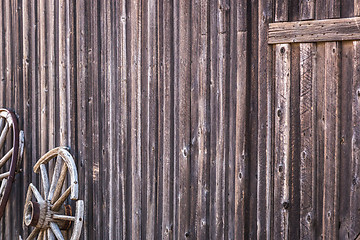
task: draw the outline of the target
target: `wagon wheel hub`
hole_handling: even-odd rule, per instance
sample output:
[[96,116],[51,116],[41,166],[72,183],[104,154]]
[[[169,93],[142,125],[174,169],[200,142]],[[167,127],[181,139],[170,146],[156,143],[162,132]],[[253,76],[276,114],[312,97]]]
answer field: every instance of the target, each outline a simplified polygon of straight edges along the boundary
[[63,214],[70,217],[72,216],[72,210],[70,205],[66,205],[62,211],[56,212],[51,211],[51,206],[50,201],[45,201],[40,203],[32,201],[29,201],[26,205],[24,220],[26,226],[30,226],[35,227],[42,229],[46,229],[50,227],[50,222],[57,222],[61,230],[66,230],[70,228],[71,224],[71,220],[54,219],[54,216],[59,216],[57,215]]
[[[76,166],[70,153],[64,148],[55,148],[40,158],[34,167],[34,173],[40,173],[41,181],[41,192],[34,184],[30,183],[27,194],[24,209],[24,216],[23,220],[24,226],[33,228],[26,240],[37,239],[56,239],[60,240],[65,239],[62,232],[64,230],[68,230],[71,235],[71,240],[78,240],[80,237],[83,219],[84,202],[78,199],[78,183]],[[49,171],[47,165],[51,159],[57,160],[53,171]],[[71,207],[64,202],[75,201],[74,213]]]

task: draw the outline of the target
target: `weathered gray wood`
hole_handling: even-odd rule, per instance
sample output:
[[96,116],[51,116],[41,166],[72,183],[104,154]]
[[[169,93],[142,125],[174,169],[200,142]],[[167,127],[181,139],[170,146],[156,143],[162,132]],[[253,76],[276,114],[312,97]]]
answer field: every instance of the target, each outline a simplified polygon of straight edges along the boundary
[[339,75],[340,71],[339,66],[339,62],[340,50],[339,43],[333,42],[325,43],[325,82],[324,86],[325,90],[325,129],[324,136],[325,140],[324,145],[324,172],[323,205],[323,234],[325,238],[336,237],[338,233],[338,200],[339,194],[338,190],[339,182],[339,142],[339,129]]
[[[190,182],[198,182],[199,176],[199,106],[199,71],[197,71],[199,63],[199,42],[201,34],[199,34],[201,31],[200,16],[199,12],[200,2],[192,0],[191,2],[189,11],[191,12],[189,21],[190,25],[190,37],[189,48],[191,49],[190,58],[190,86],[191,92],[189,101],[190,107],[190,144],[189,151],[190,175]],[[188,230],[190,238],[192,234],[193,236],[197,236],[196,222],[198,222],[196,211],[199,207],[197,203],[198,195],[198,184],[194,185],[190,185],[189,193],[190,203],[189,208],[190,218],[189,220],[190,226]]]
[[12,147],[10,151],[9,151],[1,158],[0,163],[0,169],[10,158],[10,156],[11,158],[13,153],[13,149]]
[[287,43],[296,42],[309,42],[332,41],[359,40],[360,36],[359,29],[360,17],[355,17],[351,18],[329,19],[320,20],[302,21],[292,22],[270,23],[269,26],[269,44]]
[[176,153],[178,161],[178,168],[176,174],[179,187],[176,198],[178,198],[177,206],[178,215],[177,236],[178,238],[191,237],[190,228],[191,228],[190,221],[190,195],[191,191],[190,187],[191,167],[190,162],[191,140],[190,136],[191,118],[190,104],[191,88],[191,73],[190,69],[191,53],[191,39],[190,10],[191,5],[190,1],[178,1],[179,21],[179,30],[178,35],[180,39],[177,53],[179,58],[178,67],[177,83],[178,93],[178,98],[175,100],[178,101],[178,117],[176,127],[177,135],[177,139],[176,143],[178,146]]
[[[353,79],[354,55],[353,57],[354,49],[353,42],[347,41],[342,43],[341,50],[341,68],[340,79],[342,79],[339,91],[340,101],[339,106],[340,110],[339,123],[345,123],[347,122],[351,124],[340,124],[340,131],[339,158],[341,159],[339,165],[339,203],[338,208],[340,225],[339,223],[339,236],[347,236],[349,240],[350,227],[348,222],[353,222],[350,218],[350,214],[353,210],[350,209],[350,200],[352,184],[352,173],[351,167],[353,160],[352,146],[353,130],[352,118],[353,92]],[[346,161],[342,159],[350,159]],[[350,238],[354,240],[354,236]]]
[[[215,180],[216,172],[216,163],[215,165],[216,153],[217,137],[218,133],[217,128],[217,124],[219,119],[217,111],[218,111],[217,98],[218,94],[217,92],[218,86],[217,75],[218,73],[217,68],[217,64],[218,60],[217,55],[218,44],[217,27],[218,22],[217,17],[217,9],[218,5],[216,1],[211,1],[210,4],[209,20],[210,26],[210,60],[211,58],[210,67],[210,117],[210,146],[212,146],[210,149],[210,176]],[[216,187],[216,181],[210,181],[210,206],[209,213],[210,217],[209,236],[210,239],[215,239],[216,229],[216,217],[220,217],[216,213],[215,209]]]
[[[257,187],[257,239],[271,239],[272,223],[272,212],[271,208],[273,203],[272,198],[273,193],[272,189],[273,183],[272,173],[273,165],[273,155],[272,151],[264,150],[269,148],[273,143],[273,98],[274,98],[273,91],[273,69],[274,65],[273,60],[273,46],[268,46],[268,32],[269,22],[273,22],[273,10],[272,6],[275,2],[279,5],[279,1],[259,1],[259,9],[258,16],[259,20],[258,25],[259,30],[258,51],[258,56],[265,56],[258,59],[258,117],[259,126],[257,143],[258,145],[257,156],[258,160],[257,169],[258,182]],[[245,189],[246,183],[249,179],[245,174],[243,181],[243,188]],[[247,154],[245,153],[242,158],[244,166],[246,163]],[[244,202],[243,208],[246,208],[246,203]],[[246,171],[245,165],[242,172]],[[244,214],[243,221],[246,221]],[[243,151],[245,150],[245,146],[243,146]],[[246,112],[242,113],[246,116]]]
[[[351,152],[352,154],[351,159],[352,159],[350,167],[351,169],[351,175],[350,182],[351,180],[350,199],[349,209],[350,211],[350,216],[347,220],[349,221],[349,225],[347,230],[349,233],[349,237],[354,239],[360,232],[359,224],[360,222],[360,217],[354,209],[359,209],[360,205],[359,194],[359,188],[358,186],[360,182],[359,180],[360,172],[360,149],[359,145],[360,133],[360,129],[357,123],[360,121],[360,113],[359,109],[360,93],[360,80],[359,76],[360,68],[360,42],[356,40],[353,44],[353,78],[351,94],[352,100],[352,131]],[[357,15],[359,14],[360,8],[355,8],[359,10],[355,14]]]
[[146,28],[147,37],[146,42],[147,49],[146,56],[146,66],[142,69],[146,73],[144,77],[145,83],[143,86],[147,91],[146,107],[148,115],[144,122],[147,126],[144,130],[147,136],[145,145],[147,149],[145,157],[147,158],[146,165],[146,187],[144,190],[146,198],[146,221],[143,230],[147,229],[144,238],[149,239],[154,239],[159,238],[155,230],[157,225],[156,218],[156,181],[153,180],[158,178],[158,166],[157,162],[158,150],[158,143],[157,139],[158,127],[158,102],[157,98],[158,94],[157,67],[158,67],[157,60],[158,49],[156,31],[157,31],[158,3],[155,1],[148,1],[146,8],[148,12],[146,22],[147,27]]
[[209,140],[209,112],[210,108],[209,103],[209,81],[208,79],[209,71],[207,67],[209,63],[209,51],[208,46],[209,26],[207,21],[208,17],[208,9],[209,5],[207,1],[201,1],[199,8],[200,15],[199,18],[200,35],[198,40],[200,45],[198,55],[199,60],[198,71],[198,105],[197,109],[198,121],[197,137],[198,145],[198,177],[197,181],[198,185],[197,193],[196,224],[195,228],[197,232],[196,238],[201,239],[209,238],[209,222],[210,220],[208,216],[209,206],[209,189],[210,185],[209,170],[210,162],[209,155],[210,157]]
[[[275,143],[274,139],[276,115],[272,49],[276,47],[268,44],[268,22],[295,20],[335,18],[329,21],[348,21],[340,18],[350,16],[360,10],[357,1],[287,1],[179,1],[76,1],[72,0],[46,1],[0,1],[0,48],[0,102],[3,107],[11,107],[15,109],[25,130],[26,141],[25,164],[21,166],[22,174],[17,176],[15,190],[4,218],[0,222],[0,239],[13,239],[30,234],[30,229],[18,230],[18,204],[23,203],[29,181],[39,186],[42,180],[30,171],[41,153],[50,150],[45,146],[60,143],[71,147],[70,151],[78,158],[75,163],[79,170],[79,197],[85,199],[83,239],[94,238],[122,239],[127,238],[198,238],[271,239],[277,237],[278,215],[285,206],[273,204],[273,193],[286,185],[273,186],[273,177],[278,178],[274,153],[284,146],[284,142]],[[329,70],[325,63],[325,43],[309,44],[291,45],[290,132],[289,223],[288,238],[307,238],[320,238],[324,228],[323,219],[323,206],[333,199],[324,196],[324,162],[324,155],[329,156],[329,139],[324,147],[324,134],[335,137],[329,128],[324,128],[325,113],[330,94],[325,89],[325,76]],[[337,61],[342,61],[339,98],[339,135],[340,157],[338,191],[339,205],[339,237],[352,238],[357,236],[357,198],[356,115],[357,90],[355,69],[357,45],[349,41],[341,44],[342,52]],[[300,153],[305,148],[312,152],[312,159]],[[181,156],[184,146],[189,146],[187,158]],[[312,70],[313,82],[304,81]],[[51,229],[41,237],[52,238]],[[305,64],[311,62],[312,66],[301,66],[299,60]],[[313,212],[309,225],[308,212]],[[312,30],[301,25],[306,33]],[[347,27],[338,29],[340,35]],[[331,161],[325,160],[327,169]],[[187,139],[185,145],[179,139]]]
[[316,185],[316,160],[315,156],[316,142],[316,135],[315,131],[316,127],[315,116],[316,109],[314,109],[316,92],[315,84],[316,78],[316,63],[315,59],[316,53],[316,48],[315,44],[300,44],[300,108],[301,140],[301,146],[300,183],[301,192],[300,195],[300,237],[303,239],[315,239],[314,219],[316,207],[315,205],[316,201],[315,191]]
[[275,50],[276,57],[275,68],[275,112],[276,116],[275,123],[275,146],[277,146],[275,151],[274,174],[274,206],[279,210],[274,213],[274,237],[287,239],[289,236],[289,218],[290,196],[290,135],[290,65],[291,53],[289,44],[277,44]]
[[141,238],[141,230],[142,226],[141,222],[142,216],[147,213],[141,211],[141,201],[143,192],[142,189],[142,174],[141,161],[142,157],[141,153],[142,149],[141,143],[142,135],[141,121],[142,117],[141,106],[141,66],[142,56],[141,45],[143,42],[142,33],[143,29],[141,9],[142,9],[142,3],[134,1],[134,2],[129,3],[127,11],[129,12],[129,19],[130,17],[129,26],[129,48],[130,54],[129,58],[130,66],[130,78],[132,79],[130,83],[130,104],[131,111],[130,115],[131,129],[130,135],[131,165],[131,212],[130,210],[131,218],[131,233],[128,235],[137,240]]
[[246,138],[247,134],[247,124],[246,120],[247,112],[247,83],[248,73],[246,64],[240,64],[241,60],[247,57],[247,52],[246,48],[247,42],[247,32],[239,32],[237,35],[237,44],[238,49],[237,56],[238,65],[237,63],[236,108],[236,128],[235,132],[236,136],[235,165],[235,224],[236,226],[234,235],[236,239],[245,239],[246,223],[246,217],[247,206],[249,199],[249,194],[246,186],[249,180],[247,158],[248,160],[247,146],[247,142]]
[[[315,98],[316,94],[316,45],[311,43],[302,43],[300,46],[300,102],[300,132],[301,136],[300,157],[301,162],[300,165],[300,238],[305,239],[312,239],[316,238],[314,218],[315,220],[316,202],[316,156],[315,152],[316,148],[316,119],[316,109],[314,106],[316,102]],[[300,6],[301,10],[300,19],[303,20],[314,19],[315,13],[315,6],[314,1],[302,1]]]
[[44,164],[41,164],[40,166],[41,176],[41,180],[42,182],[41,187],[43,194],[43,196],[47,197],[49,192],[49,179],[48,175],[47,170]]
[[[127,42],[128,38],[126,29],[127,25],[126,21],[127,17],[126,8],[126,1],[122,1],[119,5],[120,22],[119,27],[119,37],[118,44],[120,45],[119,50],[118,56],[120,67],[120,91],[119,95],[120,99],[120,119],[119,130],[120,138],[119,142],[120,146],[119,159],[118,158],[119,164],[118,165],[120,169],[119,173],[121,188],[121,192],[122,200],[119,204],[122,210],[122,218],[119,222],[117,229],[117,235],[120,236],[115,238],[123,238],[127,235],[130,223],[126,220],[129,215],[129,208],[128,206],[130,197],[127,193],[130,181],[129,181],[127,176],[128,164],[126,160],[129,156],[127,139],[128,133],[128,113],[129,109],[128,92],[128,88],[129,84],[128,82],[127,67],[128,63],[127,52]],[[117,213],[121,213],[121,211],[116,211]]]
[[48,50],[49,42],[47,34],[49,30],[47,26],[48,19],[47,18],[48,14],[47,10],[50,4],[46,0],[41,0],[38,5],[39,23],[39,53],[40,57],[39,62],[40,73],[39,71],[40,103],[40,124],[39,128],[40,134],[40,153],[44,154],[48,151],[49,137],[49,120],[48,122],[49,112],[49,87],[48,76],[49,63],[47,58],[49,49]]

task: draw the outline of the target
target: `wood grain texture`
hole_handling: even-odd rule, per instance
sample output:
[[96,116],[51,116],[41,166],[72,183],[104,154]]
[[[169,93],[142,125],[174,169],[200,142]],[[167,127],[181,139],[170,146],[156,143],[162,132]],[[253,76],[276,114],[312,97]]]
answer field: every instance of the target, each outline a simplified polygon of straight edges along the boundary
[[272,44],[284,43],[301,42],[310,42],[331,41],[360,40],[359,27],[360,17],[354,17],[352,18],[348,18],[328,19],[318,20],[300,21],[292,22],[270,23],[269,26],[269,43]]
[[[269,22],[273,22],[273,13],[272,6],[275,1],[259,1],[259,7],[258,18],[260,19],[258,23],[259,38],[258,45],[258,55],[263,57],[258,59],[258,124],[258,144],[257,159],[258,157],[257,170],[258,181],[257,190],[257,239],[271,239],[272,211],[272,203],[273,193],[272,189],[273,183],[272,175],[273,163],[272,159],[273,157],[272,151],[263,151],[273,145],[273,107],[274,99],[273,69],[274,65],[273,60],[273,46],[268,45],[268,30]],[[241,70],[243,73],[245,70]],[[245,170],[246,166],[243,167]]]
[[[355,238],[359,235],[358,194],[357,118],[358,112],[358,60],[357,27],[360,4],[356,1],[290,0],[261,1],[247,0],[206,1],[202,0],[182,1],[151,0],[147,1],[76,1],[72,0],[44,1],[23,0],[19,1],[0,1],[0,105],[15,109],[25,131],[26,147],[22,174],[18,175],[13,193],[4,217],[0,222],[0,239],[17,239],[20,233],[24,239],[30,230],[18,227],[28,182],[41,183],[31,169],[43,152],[56,145],[68,145],[75,158],[79,174],[79,197],[84,200],[84,223],[81,239],[196,239],[274,239]],[[287,40],[284,45],[272,44],[275,35]],[[349,33],[354,33],[346,42],[333,43]]]
[[290,117],[290,79],[291,53],[289,44],[280,44],[276,46],[275,52],[276,56],[275,69],[275,93],[276,91],[275,100],[276,111],[275,130],[275,146],[278,146],[275,150],[275,160],[274,165],[275,169],[274,178],[274,207],[280,209],[274,213],[274,238],[285,239],[289,237],[289,218],[290,196]]

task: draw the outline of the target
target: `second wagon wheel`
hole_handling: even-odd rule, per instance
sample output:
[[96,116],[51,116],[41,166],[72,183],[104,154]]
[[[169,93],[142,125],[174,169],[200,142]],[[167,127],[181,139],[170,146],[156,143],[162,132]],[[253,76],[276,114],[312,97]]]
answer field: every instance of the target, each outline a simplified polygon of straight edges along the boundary
[[[18,123],[16,115],[12,112],[6,109],[0,109],[0,154],[1,152],[0,167],[1,171],[0,176],[0,218],[3,216],[7,201],[8,201],[13,183],[15,179],[15,174],[19,169],[23,152],[24,138],[23,131],[19,131]],[[10,163],[7,162],[11,159]]]
[[[56,148],[51,150],[39,159],[34,168],[35,174],[40,172],[41,182],[41,189],[30,183],[27,194],[24,209],[24,215],[23,222],[25,226],[34,227],[27,239],[34,239],[37,235],[37,239],[65,239],[64,235],[70,234],[72,240],[77,240],[80,236],[82,227],[84,204],[82,200],[78,200],[78,177],[75,163],[70,153],[64,148]],[[51,175],[47,172],[47,166],[50,160],[56,158],[56,163]],[[75,210],[69,205],[64,204],[69,198],[76,201]],[[69,176],[69,181],[66,181],[67,176]]]

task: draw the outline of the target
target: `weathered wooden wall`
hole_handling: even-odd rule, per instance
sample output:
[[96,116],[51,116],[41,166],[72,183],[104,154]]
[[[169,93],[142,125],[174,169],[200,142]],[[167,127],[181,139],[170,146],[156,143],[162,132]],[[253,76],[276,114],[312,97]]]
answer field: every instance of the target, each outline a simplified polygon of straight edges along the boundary
[[15,109],[25,132],[26,149],[22,174],[18,174],[0,231],[0,239],[15,239],[19,234],[26,236],[21,224],[26,188],[30,182],[38,183],[39,177],[32,172],[32,167],[40,156],[55,146],[68,145],[76,160],[80,183],[80,198],[85,200],[83,239],[257,239],[277,239],[354,238],[360,231],[360,162],[359,58],[360,50],[358,41],[269,45],[267,41],[268,22],[356,16],[360,15],[360,2],[356,0],[316,0],[218,0],[148,0],[95,1],[79,0],[0,0],[0,106]]

